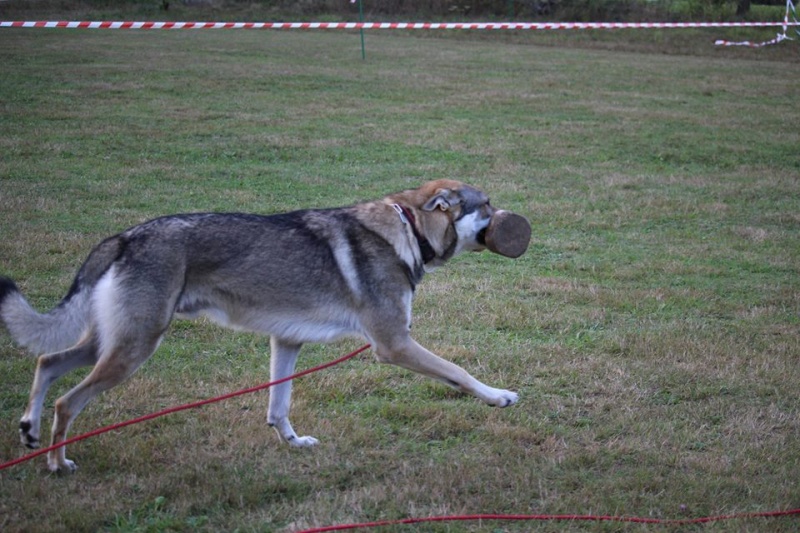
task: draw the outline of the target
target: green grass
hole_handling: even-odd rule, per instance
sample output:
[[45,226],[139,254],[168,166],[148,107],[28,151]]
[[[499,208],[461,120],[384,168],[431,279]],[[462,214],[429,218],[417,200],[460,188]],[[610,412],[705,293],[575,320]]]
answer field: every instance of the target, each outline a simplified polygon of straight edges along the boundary
[[[492,385],[519,390],[522,401],[511,409],[494,410],[421,377],[374,363],[370,355],[297,382],[293,421],[298,431],[322,439],[314,450],[289,450],[265,424],[266,393],[168,417],[72,445],[67,453],[81,467],[75,476],[49,476],[41,459],[0,472],[0,526],[3,530],[180,531],[285,531],[348,522],[463,513],[587,513],[673,518],[800,508],[800,433],[797,385],[800,380],[800,166],[797,99],[798,45],[790,42],[768,50],[713,50],[711,32],[680,34],[501,35],[368,33],[366,61],[361,61],[358,35],[332,32],[150,32],[2,30],[0,112],[0,272],[15,279],[35,306],[47,310],[61,299],[90,248],[106,235],[165,212],[213,210],[276,212],[300,207],[344,205],[447,176],[479,185],[491,194],[495,204],[528,215],[535,230],[530,250],[517,261],[483,253],[461,257],[424,280],[415,298],[415,338]],[[77,420],[73,435],[159,409],[268,381],[268,340],[195,322],[177,322],[158,352],[129,382],[95,400]],[[0,340],[0,458],[20,456],[16,424],[25,406],[35,363],[3,333]],[[387,527],[389,531],[653,531],[652,526],[605,523],[509,523]],[[695,529],[718,531],[795,531],[796,518],[718,523]],[[302,368],[331,359],[360,345],[350,341],[328,346],[306,346]],[[49,427],[53,400],[81,377],[77,372],[54,386],[42,426]]]

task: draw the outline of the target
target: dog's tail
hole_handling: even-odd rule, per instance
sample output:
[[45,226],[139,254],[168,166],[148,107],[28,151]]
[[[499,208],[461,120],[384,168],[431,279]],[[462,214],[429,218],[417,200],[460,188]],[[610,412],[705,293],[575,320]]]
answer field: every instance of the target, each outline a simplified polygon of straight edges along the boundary
[[47,313],[40,313],[33,309],[11,279],[0,276],[0,319],[15,342],[37,355],[65,350],[75,345],[89,326],[91,311],[91,297],[93,288],[97,282],[121,253],[124,247],[123,239],[116,235],[104,241],[93,250],[77,274],[68,293],[57,306]]

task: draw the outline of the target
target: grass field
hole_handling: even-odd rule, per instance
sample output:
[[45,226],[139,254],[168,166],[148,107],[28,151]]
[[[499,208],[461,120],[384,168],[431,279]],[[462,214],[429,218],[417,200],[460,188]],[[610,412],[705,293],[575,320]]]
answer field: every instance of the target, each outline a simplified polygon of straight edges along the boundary
[[[473,253],[428,276],[416,292],[414,330],[416,339],[490,384],[520,391],[520,404],[500,411],[402,370],[377,364],[370,355],[296,382],[293,421],[298,431],[322,440],[315,450],[289,450],[265,424],[266,393],[175,415],[75,444],[67,452],[80,466],[75,476],[49,475],[41,459],[0,472],[0,528],[4,531],[288,531],[341,523],[465,513],[607,514],[659,518],[681,518],[799,508],[800,461],[800,153],[797,42],[763,50],[713,50],[714,34],[613,34],[572,36],[367,34],[367,61],[361,61],[358,34],[298,32],[0,30],[0,273],[14,278],[33,304],[44,311],[59,302],[92,245],[111,233],[164,213],[213,210],[272,213],[301,207],[342,205],[379,196],[435,178],[455,178],[482,186],[495,204],[528,215],[535,232],[528,254],[517,260]],[[268,340],[198,322],[176,322],[158,352],[130,381],[92,402],[72,428],[75,434],[157,410],[268,381]],[[16,436],[36,362],[1,333],[0,349],[0,462],[25,454]],[[384,528],[379,531],[661,531],[655,526],[588,522],[466,523]],[[704,531],[795,531],[798,519],[740,519],[695,528]],[[306,346],[302,369],[335,358],[362,344],[356,340],[325,346]],[[49,428],[53,400],[82,377],[79,371],[53,386],[42,427]]]

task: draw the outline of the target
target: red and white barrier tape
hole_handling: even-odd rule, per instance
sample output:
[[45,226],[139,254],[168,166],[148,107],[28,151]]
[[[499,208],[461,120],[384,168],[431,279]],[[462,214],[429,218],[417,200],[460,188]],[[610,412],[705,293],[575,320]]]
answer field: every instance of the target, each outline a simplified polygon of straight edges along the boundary
[[0,28],[55,28],[78,29],[258,29],[293,30],[297,29],[350,30],[380,29],[401,30],[563,30],[586,29],[674,29],[697,28],[760,28],[781,26],[782,30],[774,39],[758,43],[748,41],[736,42],[724,40],[718,40],[714,43],[719,46],[738,46],[761,47],[778,43],[784,40],[792,40],[787,35],[787,30],[791,25],[800,36],[795,8],[791,0],[787,0],[785,16],[783,22],[562,22],[464,22],[442,23],[380,22],[167,22],[145,21],[0,21]]
[[696,28],[756,28],[798,26],[798,22],[646,22],[551,22],[547,23],[529,22],[465,22],[443,23],[395,22],[169,22],[141,21],[0,21],[0,28],[47,28],[86,29],[265,29],[288,30],[301,29],[356,30],[362,29],[379,30],[387,29],[394,30],[557,30],[582,29],[673,29]]
[[[789,26],[795,26],[795,32],[800,34],[796,28],[798,24],[795,7],[791,0],[787,0],[786,5],[786,9],[783,23],[781,24],[782,28],[782,33],[778,33],[775,38],[768,41],[758,42],[744,41],[736,42],[724,40],[718,40],[714,43],[718,46],[744,46],[756,48],[762,47],[779,43],[785,40],[794,40],[787,36],[787,30]],[[790,13],[793,20],[790,23]]]

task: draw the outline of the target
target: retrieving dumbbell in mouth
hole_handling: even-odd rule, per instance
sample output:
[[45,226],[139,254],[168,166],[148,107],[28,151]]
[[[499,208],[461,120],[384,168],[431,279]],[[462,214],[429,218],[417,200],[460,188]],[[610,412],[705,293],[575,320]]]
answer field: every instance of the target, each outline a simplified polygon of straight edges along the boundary
[[511,258],[517,258],[524,254],[529,244],[531,236],[531,227],[529,222],[525,217],[506,210],[499,210],[493,215],[485,233],[484,240],[488,249],[493,252]]

